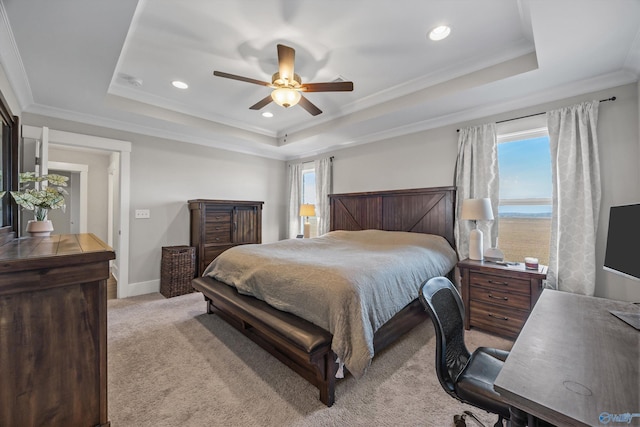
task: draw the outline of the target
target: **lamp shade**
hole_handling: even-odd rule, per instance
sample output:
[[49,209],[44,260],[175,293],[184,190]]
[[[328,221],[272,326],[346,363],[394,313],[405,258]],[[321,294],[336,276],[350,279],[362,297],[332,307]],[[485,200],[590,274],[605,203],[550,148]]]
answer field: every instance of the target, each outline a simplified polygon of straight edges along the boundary
[[299,91],[293,89],[287,88],[279,88],[274,90],[271,94],[273,101],[279,105],[287,108],[295,105],[301,100],[301,95]]
[[490,198],[479,198],[477,199],[466,199],[462,201],[461,215],[460,219],[467,220],[493,220],[494,218]]
[[315,205],[311,204],[302,204],[300,207],[300,216],[303,217],[315,216]]

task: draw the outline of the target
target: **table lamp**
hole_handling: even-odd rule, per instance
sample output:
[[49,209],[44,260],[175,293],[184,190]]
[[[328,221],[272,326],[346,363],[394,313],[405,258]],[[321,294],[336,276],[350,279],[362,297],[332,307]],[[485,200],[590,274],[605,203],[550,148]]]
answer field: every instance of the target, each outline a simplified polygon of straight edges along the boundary
[[309,216],[315,216],[315,205],[311,204],[302,204],[300,207],[300,211],[299,215],[306,218],[304,225],[304,235],[303,233],[304,238],[310,238],[310,224],[308,220]]
[[474,229],[470,231],[469,238],[469,259],[474,260],[483,260],[483,232],[477,228],[477,221],[482,220],[493,220],[494,218],[490,198],[479,198],[477,199],[466,199],[462,201],[461,215],[460,219],[474,221],[475,225]]

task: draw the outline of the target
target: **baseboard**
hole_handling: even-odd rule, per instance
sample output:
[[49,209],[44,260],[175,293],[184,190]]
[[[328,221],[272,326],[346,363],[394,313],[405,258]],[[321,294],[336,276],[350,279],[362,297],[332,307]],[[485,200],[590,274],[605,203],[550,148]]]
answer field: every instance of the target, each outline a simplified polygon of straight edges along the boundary
[[144,282],[130,283],[127,290],[126,295],[128,297],[146,294],[153,293],[158,293],[160,290],[160,279],[146,281]]
[[111,260],[109,266],[110,264],[110,271],[116,280],[117,281],[119,281],[119,267],[116,263]]

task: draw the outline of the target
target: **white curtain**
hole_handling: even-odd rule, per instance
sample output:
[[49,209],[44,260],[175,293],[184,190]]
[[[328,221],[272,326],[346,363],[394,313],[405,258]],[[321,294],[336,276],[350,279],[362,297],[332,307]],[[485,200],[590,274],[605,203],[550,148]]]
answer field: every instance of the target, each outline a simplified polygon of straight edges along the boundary
[[497,139],[495,122],[484,125],[462,129],[460,129],[458,139],[458,154],[455,175],[456,196],[455,219],[454,233],[459,259],[469,258],[469,233],[474,227],[473,222],[459,219],[463,200],[471,198],[491,198],[495,221],[478,221],[478,227],[483,233],[483,248],[495,247],[498,231],[498,219],[499,185],[497,151]]
[[332,190],[332,162],[331,158],[325,158],[321,159],[315,160],[314,164],[316,185],[316,202],[315,209],[318,222],[318,237],[328,232],[330,227],[330,208],[328,196]]
[[599,101],[592,101],[548,112],[547,119],[550,141],[553,188],[553,206],[550,257],[547,279],[547,285],[559,290],[588,295],[594,295],[596,270],[595,246],[601,196],[600,169],[596,131]]
[[289,201],[288,220],[289,227],[288,238],[294,238],[301,233],[301,218],[299,214],[301,199],[302,166],[301,162],[296,164],[290,164],[288,176]]

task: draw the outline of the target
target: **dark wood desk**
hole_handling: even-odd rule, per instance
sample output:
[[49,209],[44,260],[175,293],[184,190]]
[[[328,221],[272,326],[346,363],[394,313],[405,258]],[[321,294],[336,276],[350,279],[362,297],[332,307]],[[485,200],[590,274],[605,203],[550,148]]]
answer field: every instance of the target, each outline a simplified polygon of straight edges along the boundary
[[612,421],[600,423],[600,415],[640,414],[640,332],[609,313],[609,310],[634,311],[640,308],[630,303],[597,298],[550,290],[544,290],[514,345],[494,385],[495,390],[511,405],[557,426],[640,425],[640,417],[633,417],[630,424]]

